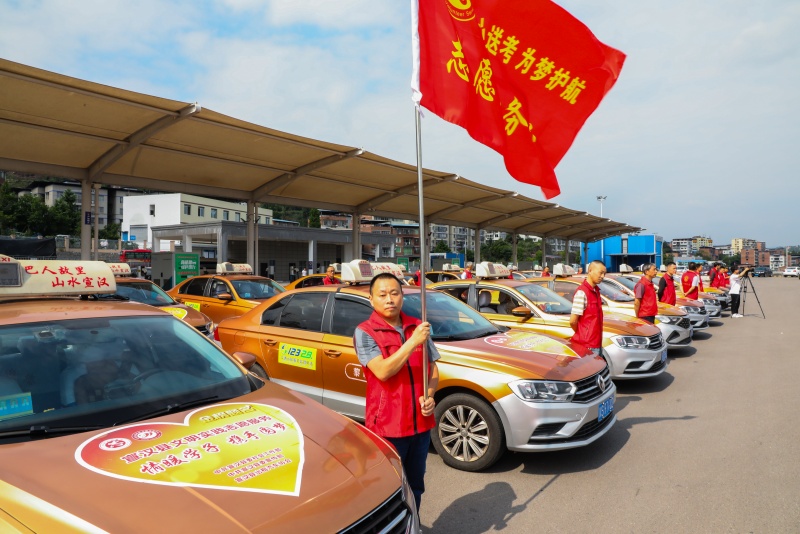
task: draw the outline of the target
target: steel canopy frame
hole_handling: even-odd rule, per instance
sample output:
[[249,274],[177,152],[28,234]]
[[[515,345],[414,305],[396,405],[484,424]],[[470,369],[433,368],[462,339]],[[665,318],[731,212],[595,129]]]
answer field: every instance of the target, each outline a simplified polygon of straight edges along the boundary
[[[270,202],[413,220],[419,219],[417,167],[359,149],[293,135],[236,119],[193,104],[170,100],[86,81],[0,59],[0,169],[52,175],[80,181],[86,189],[97,183],[170,192],[182,192],[243,202]],[[471,181],[455,174],[423,168],[424,220],[429,223],[552,237],[586,242],[641,229]]]

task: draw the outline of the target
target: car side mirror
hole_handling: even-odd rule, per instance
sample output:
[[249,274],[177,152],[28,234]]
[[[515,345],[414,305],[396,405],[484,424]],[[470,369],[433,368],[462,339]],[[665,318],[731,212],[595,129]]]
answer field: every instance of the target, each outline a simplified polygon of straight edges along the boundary
[[518,317],[528,317],[532,315],[532,314],[531,310],[524,306],[518,306],[520,307],[515,307],[511,312],[512,315]]
[[233,300],[233,296],[229,293],[226,292],[217,294],[215,298],[222,300],[226,300],[229,301]]
[[247,369],[250,370],[256,362],[256,356],[251,353],[238,351],[240,352],[235,352],[231,355],[238,363]]

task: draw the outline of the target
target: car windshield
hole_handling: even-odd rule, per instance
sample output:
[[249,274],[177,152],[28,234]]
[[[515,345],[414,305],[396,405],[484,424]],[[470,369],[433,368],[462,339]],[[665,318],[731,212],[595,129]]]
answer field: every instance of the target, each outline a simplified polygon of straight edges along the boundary
[[635,287],[638,282],[624,276],[614,278],[614,280],[633,292]]
[[268,299],[286,290],[281,285],[271,279],[263,278],[262,279],[240,280],[231,280],[232,285],[239,296],[244,299],[263,300]]
[[601,294],[611,300],[619,302],[629,302],[634,300],[634,297],[627,294],[621,289],[617,287],[614,283],[608,280],[603,280],[599,285]]
[[[428,291],[426,295],[426,316],[431,325],[433,341],[449,341],[473,339],[497,333],[499,329],[479,313],[461,301],[443,293]],[[403,312],[417,318],[421,318],[421,307],[420,292],[404,294]]]
[[112,426],[167,413],[172,409],[225,400],[248,393],[255,387],[247,377],[218,347],[180,320],[165,315],[141,317],[109,317],[52,321],[0,327],[0,441],[39,438]]
[[117,293],[109,294],[103,294],[96,296],[101,300],[114,300],[120,298],[153,306],[163,306],[175,304],[175,301],[159,287],[153,283],[139,282],[127,283],[117,281]]
[[549,314],[562,315],[571,315],[572,305],[570,301],[554,292],[546,287],[534,284],[527,284],[516,288],[520,293],[528,299],[541,310]]

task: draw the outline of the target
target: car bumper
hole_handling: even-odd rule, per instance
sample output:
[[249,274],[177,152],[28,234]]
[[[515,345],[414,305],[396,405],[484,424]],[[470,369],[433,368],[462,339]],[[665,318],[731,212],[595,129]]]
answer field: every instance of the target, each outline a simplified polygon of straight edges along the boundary
[[696,314],[692,313],[687,315],[691,323],[693,331],[703,330],[709,328],[708,321],[708,314]]
[[718,306],[711,306],[705,305],[709,319],[718,318],[721,316],[722,307]]
[[570,449],[585,446],[597,440],[610,430],[616,421],[616,416],[614,411],[598,422],[600,405],[610,399],[614,400],[616,395],[616,387],[609,381],[607,390],[599,397],[587,403],[530,402],[524,401],[512,393],[494,402],[493,406],[501,417],[505,431],[507,448],[513,451],[525,452],[548,451]]
[[664,372],[667,366],[666,354],[667,348],[666,344],[659,350],[645,349],[636,349],[622,348],[612,342],[602,349],[607,356],[612,379],[617,380],[621,379],[625,380],[651,377],[656,376]]
[[667,324],[661,321],[657,326],[661,331],[665,341],[670,348],[685,346],[691,344],[693,332],[692,326],[686,328],[675,325]]

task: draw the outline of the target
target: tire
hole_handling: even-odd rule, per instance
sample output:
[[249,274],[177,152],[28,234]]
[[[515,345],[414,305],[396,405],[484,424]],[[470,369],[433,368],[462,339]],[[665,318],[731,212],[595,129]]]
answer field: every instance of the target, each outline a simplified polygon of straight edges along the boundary
[[462,393],[456,393],[446,397],[436,406],[435,415],[437,423],[430,433],[434,447],[446,465],[457,469],[472,472],[486,469],[500,459],[505,452],[505,437],[499,416],[487,402],[473,395]]
[[263,367],[261,367],[258,363],[254,363],[252,367],[248,370],[253,374],[257,376],[265,381],[269,381],[269,377]]

